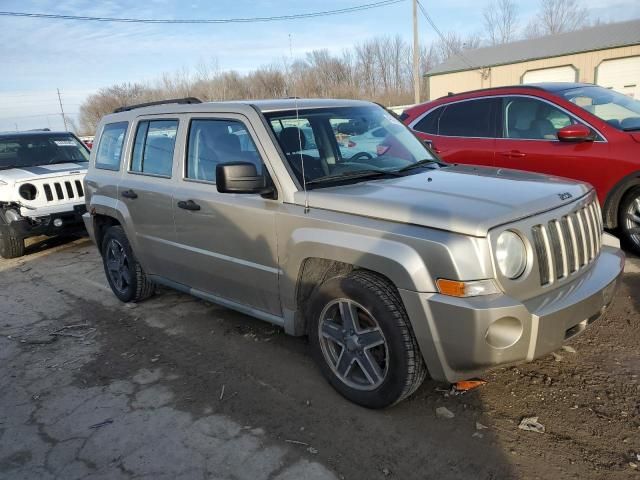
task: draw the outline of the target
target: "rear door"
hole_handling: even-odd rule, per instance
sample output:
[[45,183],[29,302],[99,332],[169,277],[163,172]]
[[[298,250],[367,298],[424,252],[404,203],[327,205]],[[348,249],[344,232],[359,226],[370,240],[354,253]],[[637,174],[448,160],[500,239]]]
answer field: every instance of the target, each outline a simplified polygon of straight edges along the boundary
[[135,253],[147,273],[169,277],[173,267],[175,231],[173,216],[172,200],[174,185],[172,178],[174,171],[174,158],[177,133],[180,123],[179,115],[165,117],[140,118],[134,125],[135,133],[132,150],[127,168],[118,189],[119,198],[126,207],[125,211],[128,216],[125,223],[130,227],[127,233],[135,236]]
[[196,289],[277,316],[281,315],[275,219],[280,203],[276,200],[265,198],[258,194],[241,194],[219,193],[216,187],[216,168],[218,164],[237,161],[254,163],[259,172],[266,171],[253,131],[245,117],[237,114],[211,115],[191,115],[185,146],[184,162],[175,194],[173,215],[176,223],[176,242],[183,267],[173,272],[172,279]]
[[[503,97],[500,119],[502,127],[502,137],[497,140],[495,164],[502,167],[525,170],[561,176],[584,181],[598,186],[605,170],[609,154],[609,146],[603,136],[590,126],[567,111],[545,100],[529,96],[512,95]],[[561,127],[581,122],[591,128],[595,136],[595,141],[574,143],[558,141],[557,132]]]
[[496,117],[500,100],[491,98],[469,99],[451,103],[441,106],[429,112],[411,126],[420,137],[430,140],[435,152],[448,162],[455,163],[475,164],[492,166],[494,162],[494,157],[496,130]]

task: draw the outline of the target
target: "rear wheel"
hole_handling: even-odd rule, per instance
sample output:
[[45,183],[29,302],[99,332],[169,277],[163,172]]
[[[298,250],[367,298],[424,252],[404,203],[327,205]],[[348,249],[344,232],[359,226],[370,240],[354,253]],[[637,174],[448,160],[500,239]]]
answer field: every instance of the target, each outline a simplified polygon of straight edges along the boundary
[[102,255],[105,272],[108,282],[114,294],[123,302],[138,302],[154,294],[155,286],[147,277],[134,255],[124,230],[119,226],[113,226],[108,229],[103,239],[102,246]]
[[8,233],[0,238],[0,256],[6,259],[16,258],[24,255],[25,247],[24,240],[11,235]]
[[336,390],[351,401],[370,408],[384,408],[400,401],[412,394],[420,386],[426,375],[426,369],[403,306],[396,289],[384,278],[374,273],[357,269],[346,276],[329,279],[318,288],[311,300],[310,339],[314,356],[324,375]]
[[635,187],[626,193],[621,202],[619,212],[620,217],[619,222],[623,242],[635,253],[640,255],[640,187]]

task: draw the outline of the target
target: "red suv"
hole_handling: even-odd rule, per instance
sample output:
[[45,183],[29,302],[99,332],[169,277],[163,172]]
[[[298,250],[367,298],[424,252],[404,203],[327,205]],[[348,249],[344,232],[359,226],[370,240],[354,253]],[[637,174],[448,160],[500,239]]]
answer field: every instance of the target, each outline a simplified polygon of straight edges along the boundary
[[418,136],[431,142],[433,150],[447,162],[485,165],[533,171],[586,181],[595,187],[602,207],[605,226],[610,229],[618,228],[623,241],[640,255],[640,101],[592,84],[568,83],[543,83],[528,85],[493,88],[447,96],[406,110],[401,118]]

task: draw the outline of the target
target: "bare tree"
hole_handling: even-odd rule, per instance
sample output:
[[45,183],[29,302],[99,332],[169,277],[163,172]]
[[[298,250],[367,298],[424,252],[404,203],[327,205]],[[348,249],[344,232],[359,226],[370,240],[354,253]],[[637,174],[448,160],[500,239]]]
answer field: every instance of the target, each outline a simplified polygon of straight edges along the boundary
[[530,21],[525,30],[525,37],[529,38],[533,38],[546,35],[550,35],[573,31],[586,27],[589,23],[589,14],[587,8],[581,5],[578,0],[540,0],[540,9],[537,15]]
[[461,55],[464,50],[471,50],[479,47],[481,43],[481,37],[477,34],[470,34],[465,39],[455,32],[448,32],[444,37],[437,42],[436,47],[437,52],[441,61],[444,61],[455,55]]
[[518,15],[515,4],[512,0],[492,0],[485,8],[483,12],[484,23],[489,42],[492,45],[507,43],[515,40],[518,27]]
[[[292,62],[288,59],[260,67],[245,74],[232,71],[222,71],[214,57],[207,63],[201,62],[192,70],[182,69],[164,74],[154,82],[146,84],[130,83],[103,88],[87,98],[80,108],[80,131],[88,133],[93,132],[102,116],[121,106],[176,97],[193,96],[210,101],[292,96],[354,98],[368,99],[389,105],[398,105],[410,103],[413,97],[413,82],[410,45],[399,36],[391,37],[376,37],[336,55],[326,50],[314,50]],[[420,47],[421,72],[425,73],[436,64],[440,56],[438,50],[451,54],[467,48],[476,48],[480,43],[477,35],[464,38],[451,33],[447,43],[437,48],[433,45]]]

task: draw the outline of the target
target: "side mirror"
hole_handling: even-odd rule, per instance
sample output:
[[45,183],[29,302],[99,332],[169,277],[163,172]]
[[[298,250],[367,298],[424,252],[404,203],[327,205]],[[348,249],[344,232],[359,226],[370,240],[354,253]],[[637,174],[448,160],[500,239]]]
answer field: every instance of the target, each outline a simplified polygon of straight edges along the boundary
[[218,191],[222,193],[263,194],[262,195],[273,192],[273,188],[267,184],[267,178],[263,175],[259,175],[255,164],[248,162],[228,162],[230,163],[218,164],[216,167],[216,186]]
[[557,136],[558,140],[565,142],[578,142],[593,141],[594,137],[590,129],[584,125],[580,124],[571,124],[573,125],[568,125],[562,128],[557,131]]

